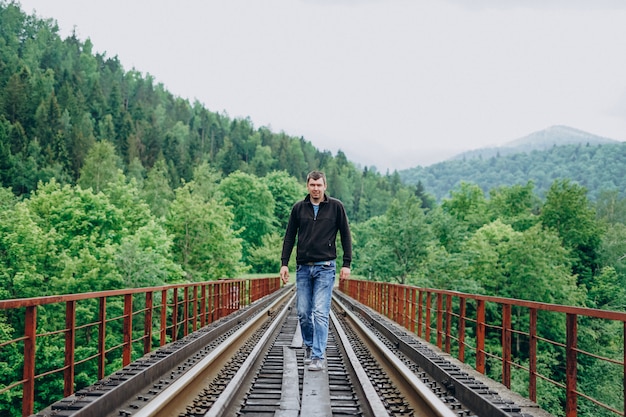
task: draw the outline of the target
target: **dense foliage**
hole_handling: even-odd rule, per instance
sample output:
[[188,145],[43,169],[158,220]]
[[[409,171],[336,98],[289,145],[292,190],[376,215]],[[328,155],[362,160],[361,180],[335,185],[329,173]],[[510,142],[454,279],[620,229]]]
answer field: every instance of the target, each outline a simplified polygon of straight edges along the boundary
[[[1,1],[0,6],[0,158],[0,184],[11,189],[18,195],[28,196],[36,190],[39,181],[47,182],[54,177],[59,184],[75,184],[81,176],[87,154],[97,142],[107,141],[112,144],[116,157],[109,162],[137,181],[146,194],[152,194],[152,203],[157,204],[158,192],[172,193],[161,187],[167,184],[173,190],[192,180],[194,167],[206,162],[223,177],[236,171],[262,177],[273,171],[284,171],[301,181],[313,169],[323,169],[331,181],[330,191],[345,202],[351,219],[363,219],[382,214],[400,184],[398,175],[381,175],[373,168],[358,169],[340,150],[335,157],[328,151],[319,151],[308,141],[263,127],[256,129],[250,119],[231,119],[225,114],[211,112],[198,102],[191,103],[167,91],[148,74],[144,75],[134,70],[125,71],[117,58],[94,52],[90,40],[82,41],[73,35],[62,41],[55,22],[24,14],[16,3]],[[88,183],[96,193],[100,190],[99,171],[110,171],[112,167],[95,166]],[[378,195],[381,204],[360,204]]]
[[[148,75],[124,71],[118,60],[92,53],[90,41],[81,42],[74,36],[61,40],[54,22],[25,15],[17,4],[0,2],[0,198],[0,298],[5,299],[234,277],[244,272],[278,273],[283,230],[293,203],[305,195],[304,178],[309,169],[326,171],[330,194],[344,201],[352,224],[354,248],[353,274],[371,279],[563,304],[622,310],[626,309],[626,201],[621,193],[623,147],[558,147],[545,152],[479,161],[459,161],[416,171],[417,186],[404,186],[398,173],[383,175],[370,168],[359,169],[342,153],[319,152],[306,140],[254,127],[249,119],[232,119],[171,95]],[[622,375],[589,362],[581,372],[586,393],[618,408],[620,399],[614,388]],[[620,358],[620,346],[610,336],[616,329],[595,326],[578,346],[606,356]],[[21,353],[0,348],[1,386],[21,378]],[[539,390],[540,403],[556,415],[562,415],[564,392],[542,385]],[[0,315],[0,342],[23,334],[22,323],[10,314]],[[545,350],[542,372],[559,381],[563,374],[561,353]],[[596,160],[603,160],[603,168],[584,182],[566,170],[564,161],[580,161],[578,171],[591,173]],[[52,378],[36,397],[38,408],[52,403],[60,394]],[[0,414],[19,415],[19,397],[11,392],[0,399]],[[557,336],[564,326],[547,317],[540,321],[542,335]],[[41,311],[41,332],[54,330],[59,312]],[[93,382],[94,370],[87,367],[77,378],[77,389]],[[38,346],[38,360],[49,358],[58,346]],[[525,172],[551,181],[537,188],[534,182],[523,180]],[[491,182],[468,181],[477,171]],[[524,387],[524,375],[514,375],[515,386]],[[543,159],[543,169],[529,162]],[[586,415],[600,415],[601,411],[590,409]],[[497,376],[497,367],[490,367],[491,376]],[[496,335],[488,343],[499,345]]]
[[488,158],[469,158],[442,162],[425,167],[418,167],[400,171],[399,174],[404,182],[411,184],[419,184],[438,199],[446,197],[450,191],[462,181],[478,184],[485,193],[498,186],[524,184],[532,180],[538,194],[544,195],[555,180],[569,179],[587,188],[590,199],[596,199],[603,190],[619,190],[621,197],[626,195],[626,143],[611,144],[555,146],[548,150],[537,150],[526,153],[519,153],[508,155],[498,155]]

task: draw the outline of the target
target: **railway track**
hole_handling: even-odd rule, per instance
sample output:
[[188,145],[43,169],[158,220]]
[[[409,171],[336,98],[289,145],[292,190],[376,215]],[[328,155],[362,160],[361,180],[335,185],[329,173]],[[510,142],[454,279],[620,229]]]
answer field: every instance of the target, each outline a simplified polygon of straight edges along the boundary
[[515,404],[502,400],[497,394],[450,363],[440,358],[415,337],[340,294],[333,295],[326,368],[323,372],[310,372],[304,364],[302,344],[295,308],[295,288],[288,286],[268,297],[176,342],[159,349],[100,382],[56,403],[39,413],[37,417],[168,416],[192,417],[229,416],[263,417],[396,416],[437,416],[442,417],[501,416],[526,417]]

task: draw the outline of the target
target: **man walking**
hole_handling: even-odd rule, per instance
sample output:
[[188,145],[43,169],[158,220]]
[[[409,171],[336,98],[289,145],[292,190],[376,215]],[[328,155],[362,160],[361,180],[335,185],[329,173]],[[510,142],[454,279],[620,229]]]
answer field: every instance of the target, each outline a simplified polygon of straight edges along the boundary
[[293,206],[285,234],[282,250],[280,276],[284,284],[288,282],[289,276],[288,263],[297,237],[296,264],[297,312],[300,324],[305,352],[305,362],[311,371],[323,370],[325,366],[325,353],[327,344],[331,298],[336,272],[336,236],[339,231],[343,253],[342,266],[340,270],[340,279],[349,278],[352,253],[351,236],[347,216],[343,204],[337,199],[329,197],[325,192],[327,187],[325,174],[316,170],[307,175],[307,196]]

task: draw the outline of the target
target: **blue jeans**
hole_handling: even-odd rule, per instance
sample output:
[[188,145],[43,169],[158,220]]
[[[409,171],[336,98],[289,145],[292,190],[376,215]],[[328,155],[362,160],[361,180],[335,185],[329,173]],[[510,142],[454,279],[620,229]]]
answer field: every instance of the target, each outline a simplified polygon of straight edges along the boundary
[[331,261],[329,265],[298,265],[296,272],[297,300],[297,310],[304,346],[312,348],[311,359],[324,359],[327,344],[331,299],[335,278],[335,261]]

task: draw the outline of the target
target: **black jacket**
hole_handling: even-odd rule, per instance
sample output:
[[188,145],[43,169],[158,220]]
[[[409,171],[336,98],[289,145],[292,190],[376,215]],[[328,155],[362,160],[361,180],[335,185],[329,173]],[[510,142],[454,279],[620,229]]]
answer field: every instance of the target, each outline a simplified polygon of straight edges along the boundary
[[324,195],[324,199],[321,201],[317,218],[314,217],[314,211],[310,199],[310,194],[304,200],[297,202],[292,208],[284,239],[281,260],[282,266],[287,266],[295,243],[296,235],[298,236],[296,259],[297,265],[312,262],[333,260],[337,258],[336,250],[336,236],[339,231],[343,252],[343,267],[350,267],[352,256],[351,236],[347,216],[343,205],[340,200]]

